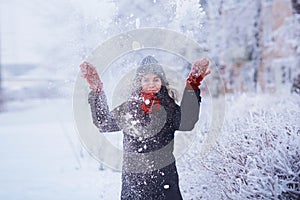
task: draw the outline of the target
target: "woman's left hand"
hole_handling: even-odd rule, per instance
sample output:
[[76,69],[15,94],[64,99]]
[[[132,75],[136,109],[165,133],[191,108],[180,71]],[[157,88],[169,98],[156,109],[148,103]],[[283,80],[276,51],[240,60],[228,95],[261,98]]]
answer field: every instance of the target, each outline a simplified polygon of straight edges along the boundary
[[187,86],[185,86],[189,89],[192,89],[197,90],[201,84],[201,83],[205,77],[211,73],[211,72],[208,68],[210,64],[209,60],[207,58],[203,58],[201,59],[196,61],[193,65],[191,69],[191,71],[187,79]]
[[201,78],[200,81],[202,81],[205,77],[211,73],[210,69],[209,71],[208,68],[210,63],[208,59],[207,58],[203,58],[195,62],[191,70],[192,77],[193,76]]

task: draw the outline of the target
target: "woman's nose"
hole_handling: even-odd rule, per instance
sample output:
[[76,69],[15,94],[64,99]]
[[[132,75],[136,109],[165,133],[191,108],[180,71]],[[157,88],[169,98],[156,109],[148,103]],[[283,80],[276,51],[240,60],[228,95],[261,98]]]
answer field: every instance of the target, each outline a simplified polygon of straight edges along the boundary
[[155,86],[154,82],[150,82],[148,86],[151,87],[155,87]]

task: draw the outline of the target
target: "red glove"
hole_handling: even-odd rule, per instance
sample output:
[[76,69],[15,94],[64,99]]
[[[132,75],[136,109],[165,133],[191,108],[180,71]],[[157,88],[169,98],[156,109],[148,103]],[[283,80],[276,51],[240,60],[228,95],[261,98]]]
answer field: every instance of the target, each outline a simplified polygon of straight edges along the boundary
[[86,80],[89,84],[90,89],[94,92],[96,93],[100,93],[103,89],[103,84],[97,72],[95,67],[91,64],[85,61],[80,65],[82,77],[86,79]]
[[208,67],[210,63],[208,59],[207,58],[203,58],[200,60],[196,61],[193,65],[190,73],[186,81],[186,89],[191,90],[198,90],[200,85],[201,85],[201,82],[205,77],[206,76],[212,72],[209,69],[208,71]]
[[143,100],[142,106],[141,107],[144,112],[148,114],[152,112],[153,109],[157,111],[161,110],[160,109],[160,103],[161,103],[160,99],[156,97],[154,93],[149,93],[143,92],[142,91],[141,96]]

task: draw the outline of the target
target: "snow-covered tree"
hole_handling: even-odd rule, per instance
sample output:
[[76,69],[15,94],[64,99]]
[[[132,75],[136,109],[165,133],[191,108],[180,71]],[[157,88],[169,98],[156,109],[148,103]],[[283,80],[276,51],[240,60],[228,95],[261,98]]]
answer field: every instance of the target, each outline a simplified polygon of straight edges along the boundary
[[[272,88],[281,91],[282,85],[278,74],[286,73],[279,70],[283,66],[288,66],[289,70],[293,71],[291,76],[295,76],[298,67],[297,56],[297,46],[299,46],[299,36],[297,36],[299,21],[297,23],[297,17],[292,15],[291,6],[291,2],[286,0],[242,1],[237,0],[225,1],[220,0],[212,2],[207,2],[205,8],[207,19],[203,26],[208,30],[207,40],[207,44],[212,55],[220,66],[224,67],[224,78],[228,91],[234,92],[247,91],[261,91],[265,92]],[[272,83],[268,85],[267,81],[270,74],[273,75]]]
[[215,177],[220,183],[222,190],[225,199],[247,199],[251,198],[260,199],[296,199],[300,197],[300,149],[299,145],[300,141],[300,128],[296,120],[300,117],[299,104],[293,97],[285,98],[280,98],[271,100],[272,96],[265,96],[255,98],[244,96],[227,101],[229,107],[222,133],[217,145],[209,156],[203,160],[202,166],[213,173]]

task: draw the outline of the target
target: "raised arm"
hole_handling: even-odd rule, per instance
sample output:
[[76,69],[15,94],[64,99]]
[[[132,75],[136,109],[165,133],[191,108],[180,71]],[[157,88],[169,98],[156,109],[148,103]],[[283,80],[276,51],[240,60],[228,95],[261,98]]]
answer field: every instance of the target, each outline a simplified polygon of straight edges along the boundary
[[208,69],[209,65],[209,60],[205,58],[204,58],[195,62],[192,67],[191,71],[186,81],[186,85],[181,103],[180,107],[181,117],[179,130],[182,131],[189,131],[193,129],[195,125],[199,118],[200,105],[201,99],[199,85],[200,87],[201,83],[206,76],[211,73]]
[[90,91],[88,100],[91,108],[93,123],[98,127],[101,132],[112,132],[121,130],[118,125],[117,122],[117,116],[114,111],[109,112],[109,106],[108,108],[106,97],[104,93],[104,92],[97,93],[91,92]]
[[84,62],[80,65],[82,77],[85,78],[88,83],[91,90],[89,94],[88,101],[90,105],[91,109],[92,116],[93,122],[99,129],[102,132],[108,132],[119,131],[120,129],[117,124],[117,123],[114,112],[110,112],[107,104],[107,100],[103,90],[103,84],[97,72],[95,67],[91,64],[87,62]]

